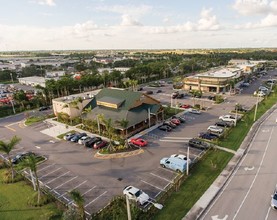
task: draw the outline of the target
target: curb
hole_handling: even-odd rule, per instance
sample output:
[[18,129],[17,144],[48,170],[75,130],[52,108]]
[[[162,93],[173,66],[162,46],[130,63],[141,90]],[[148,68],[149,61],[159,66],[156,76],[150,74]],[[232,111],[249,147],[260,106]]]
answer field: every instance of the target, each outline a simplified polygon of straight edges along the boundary
[[143,149],[139,149],[137,150],[136,150],[128,152],[119,153],[109,154],[102,154],[98,152],[94,155],[95,158],[100,159],[111,159],[120,158],[124,158],[137,155],[144,153],[144,150]]

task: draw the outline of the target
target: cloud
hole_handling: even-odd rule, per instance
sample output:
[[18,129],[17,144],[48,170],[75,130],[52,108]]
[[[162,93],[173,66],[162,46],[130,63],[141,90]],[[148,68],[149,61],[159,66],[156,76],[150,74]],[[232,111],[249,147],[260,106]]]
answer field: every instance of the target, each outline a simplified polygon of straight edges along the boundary
[[267,1],[269,0],[236,0],[232,7],[240,14],[246,16],[247,16],[272,13],[275,14],[277,13],[277,0]]
[[172,26],[151,26],[145,27],[144,31],[151,34],[155,33],[156,34],[165,34],[182,32],[197,31],[212,31],[219,30],[220,28],[219,22],[217,21],[217,17],[214,15],[212,15],[212,9],[205,9],[205,8],[201,11],[199,20],[196,22],[188,21],[183,24]]
[[235,29],[255,29],[264,28],[273,27],[277,27],[277,15],[270,14],[260,20],[260,22],[255,23],[251,23],[251,22],[241,25],[239,25],[235,26]]
[[56,5],[55,0],[34,0],[33,2],[37,3],[41,5],[55,6]]
[[142,24],[138,22],[138,21],[134,19],[130,16],[128,14],[124,14],[123,16],[122,14],[122,21],[120,25],[123,26],[142,26]]

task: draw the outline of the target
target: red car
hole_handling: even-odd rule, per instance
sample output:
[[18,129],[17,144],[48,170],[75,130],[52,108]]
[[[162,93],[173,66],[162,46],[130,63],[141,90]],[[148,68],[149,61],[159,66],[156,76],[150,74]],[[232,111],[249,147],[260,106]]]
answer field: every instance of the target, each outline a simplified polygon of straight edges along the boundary
[[101,140],[99,141],[95,143],[94,142],[93,148],[95,149],[99,149],[105,147],[107,144],[107,142],[103,140]]
[[179,106],[180,108],[184,108],[187,109],[192,107],[192,106],[188,104],[184,104]]
[[130,140],[130,144],[131,143],[138,146],[143,147],[147,145],[148,144],[146,140],[139,138],[133,138]]
[[181,124],[180,120],[179,120],[175,118],[170,120],[172,121],[171,122],[177,125],[180,125]]

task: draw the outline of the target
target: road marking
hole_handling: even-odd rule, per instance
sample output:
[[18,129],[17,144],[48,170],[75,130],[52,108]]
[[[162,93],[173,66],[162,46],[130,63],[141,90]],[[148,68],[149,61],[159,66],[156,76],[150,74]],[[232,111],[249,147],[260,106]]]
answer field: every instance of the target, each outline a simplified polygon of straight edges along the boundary
[[92,187],[92,188],[88,190],[84,193],[81,195],[83,196],[95,188],[97,187],[96,186]]
[[169,139],[188,139],[188,140],[193,138],[189,137],[164,137],[162,138]]
[[6,128],[14,132],[16,132],[16,130],[7,126],[5,126]]
[[173,181],[167,179],[156,174],[152,173],[149,173],[152,175],[159,178],[171,183],[173,183]]
[[245,167],[244,170],[246,171],[250,171],[254,170],[255,167],[253,166],[251,167]]
[[58,189],[59,188],[65,184],[77,178],[79,176],[76,176],[67,181],[54,188],[54,189]]
[[155,188],[161,190],[159,191],[164,191],[164,189],[162,189],[154,185],[143,180],[140,181],[145,182],[143,183],[147,184]]
[[54,166],[55,164],[56,163],[52,164],[51,164],[37,171],[38,172],[42,171],[42,170],[46,169],[51,166]]
[[51,143],[55,143],[56,142],[52,140],[48,141]]
[[162,171],[167,171],[171,173],[176,174],[176,172],[168,169],[166,169],[162,167],[158,167],[158,168],[164,170]]
[[244,203],[250,192],[256,180],[261,168],[266,154],[273,132],[274,128],[274,126],[271,131],[269,139],[268,139],[266,147],[262,157],[262,159],[259,165],[259,167],[251,184],[247,192],[247,193],[244,198],[238,209],[235,214],[233,220],[236,219],[237,216]]
[[[78,185],[72,189],[69,191],[71,191],[77,188],[83,184],[87,182],[87,180],[83,182]],[[61,198],[63,196],[63,198],[67,199],[64,197],[65,194],[69,193],[67,191],[60,196]],[[58,198],[59,198],[59,197],[58,196]],[[69,200],[68,199],[68,201],[69,201]]]
[[93,200],[87,204],[86,203],[85,208],[92,203],[102,196],[108,192],[106,191],[100,195]]
[[271,130],[267,129],[262,130],[263,133],[267,133]]
[[40,149],[42,148],[38,146],[34,146],[38,149]]
[[69,171],[65,173],[47,182],[45,183],[48,184],[63,176],[64,176],[70,172],[71,171]]
[[266,215],[265,220],[267,220],[271,209],[271,207],[269,207]]
[[40,179],[49,175],[63,168],[61,167],[60,167],[55,170],[40,177],[39,179]]
[[224,218],[218,218],[218,215],[213,216],[212,217],[211,216],[212,220],[227,220],[228,216],[229,215],[225,215]]

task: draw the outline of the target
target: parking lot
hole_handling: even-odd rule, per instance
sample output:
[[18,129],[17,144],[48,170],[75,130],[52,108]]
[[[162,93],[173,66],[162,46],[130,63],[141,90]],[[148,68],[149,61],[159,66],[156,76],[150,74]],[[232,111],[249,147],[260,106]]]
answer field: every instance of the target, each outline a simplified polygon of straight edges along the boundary
[[[215,105],[209,100],[205,99],[205,103],[209,106],[208,110],[203,112],[199,115],[188,113],[183,114],[186,121],[171,132],[165,132],[158,129],[153,130],[142,137],[150,143],[144,148],[144,153],[133,157],[103,160],[94,157],[95,151],[78,144],[56,139],[48,135],[46,131],[51,130],[57,135],[65,130],[65,125],[58,127],[48,123],[41,122],[28,127],[22,126],[21,121],[8,124],[7,119],[1,119],[0,138],[4,140],[8,140],[15,134],[23,139],[14,151],[10,154],[13,156],[20,152],[27,151],[33,151],[38,154],[46,156],[47,160],[38,166],[38,174],[40,182],[61,200],[68,204],[72,203],[68,193],[71,189],[78,189],[85,198],[85,206],[87,213],[95,212],[107,205],[111,198],[116,195],[122,195],[123,188],[129,184],[141,189],[154,199],[166,189],[175,180],[177,173],[168,169],[162,168],[159,164],[161,158],[168,157],[173,154],[187,154],[188,144],[189,139],[197,136],[199,132],[206,131],[208,126],[214,124],[218,119],[219,115],[226,114],[233,110],[236,103],[241,103],[245,106],[251,108],[256,102],[256,98],[252,94],[261,83],[263,78],[252,83],[249,87],[244,89],[240,94],[235,96],[225,95],[226,100],[223,104]],[[153,98],[158,98],[165,103],[171,103],[172,85],[168,85],[168,89],[161,88],[164,92],[153,94]],[[200,149],[190,148],[189,154],[192,161],[198,158],[202,153]],[[177,101],[183,104],[193,104],[194,99],[187,97]],[[0,155],[6,159],[5,154]]]

